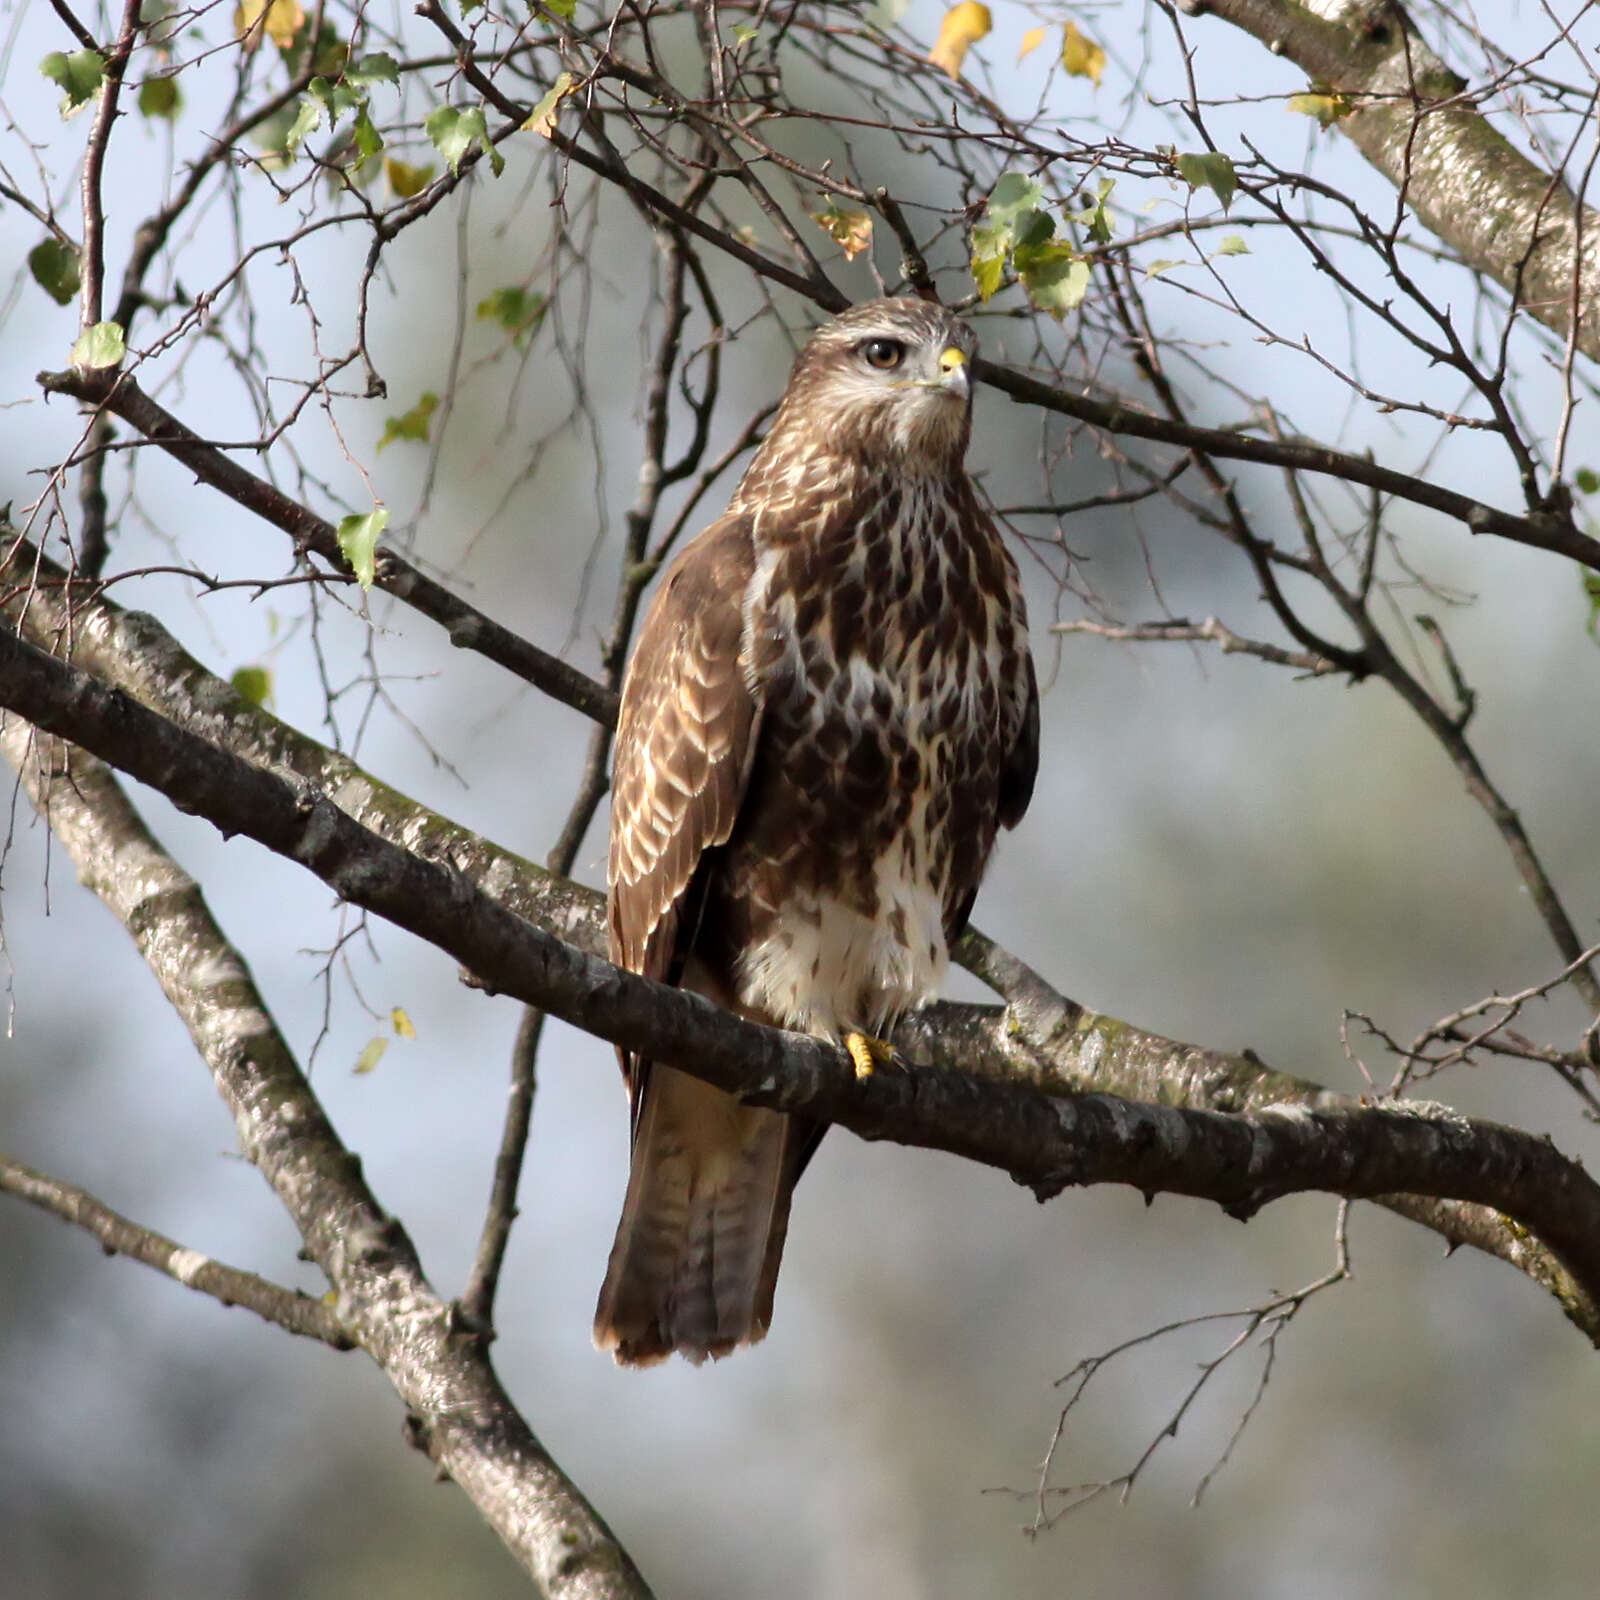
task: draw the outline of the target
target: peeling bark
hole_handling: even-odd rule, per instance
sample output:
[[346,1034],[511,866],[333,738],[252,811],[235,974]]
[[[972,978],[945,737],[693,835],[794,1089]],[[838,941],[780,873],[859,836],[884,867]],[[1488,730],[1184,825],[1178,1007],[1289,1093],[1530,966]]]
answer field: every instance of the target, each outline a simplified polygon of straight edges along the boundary
[[1576,349],[1600,360],[1600,212],[1579,204],[1564,182],[1523,155],[1475,108],[1467,84],[1439,59],[1400,5],[1353,0],[1186,0],[1186,12],[1216,15],[1300,67],[1312,81],[1346,98],[1353,108],[1334,124],[1395,187],[1418,219],[1468,265],[1508,290],[1515,303],[1565,339],[1573,336],[1574,311],[1578,314]]

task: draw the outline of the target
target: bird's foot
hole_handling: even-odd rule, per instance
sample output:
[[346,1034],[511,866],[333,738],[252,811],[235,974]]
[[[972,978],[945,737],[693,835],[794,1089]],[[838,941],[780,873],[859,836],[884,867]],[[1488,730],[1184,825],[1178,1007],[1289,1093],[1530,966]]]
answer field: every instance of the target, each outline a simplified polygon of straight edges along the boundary
[[889,1069],[895,1065],[895,1054],[892,1046],[883,1039],[853,1030],[845,1033],[844,1044],[854,1063],[857,1080],[869,1078],[878,1068]]

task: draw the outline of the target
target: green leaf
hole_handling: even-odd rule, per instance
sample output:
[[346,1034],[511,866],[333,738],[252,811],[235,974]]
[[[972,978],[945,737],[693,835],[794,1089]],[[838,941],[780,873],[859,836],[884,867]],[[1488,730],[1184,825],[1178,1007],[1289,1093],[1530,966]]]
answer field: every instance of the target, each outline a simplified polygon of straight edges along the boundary
[[986,210],[990,218],[997,222],[1012,222],[1020,213],[1041,208],[1045,197],[1042,185],[1034,178],[1020,172],[1007,172],[1000,177],[989,197]]
[[175,120],[181,107],[181,95],[176,75],[150,77],[142,83],[138,92],[137,105],[141,114],[148,118],[157,119]]
[[1095,205],[1084,210],[1069,213],[1072,219],[1085,228],[1094,244],[1106,244],[1111,242],[1113,235],[1112,225],[1107,203],[1115,187],[1115,180],[1107,178],[1098,181]]
[[344,79],[352,85],[365,86],[376,83],[399,84],[399,68],[395,58],[384,52],[376,52],[365,56],[345,70]]
[[1163,258],[1152,262],[1145,266],[1144,271],[1148,277],[1157,277],[1170,270],[1185,264],[1182,260]]
[[1191,189],[1211,188],[1227,212],[1237,188],[1237,179],[1231,159],[1223,153],[1214,151],[1183,154],[1177,157],[1176,164],[1178,174]]
[[305,139],[322,126],[324,115],[324,105],[318,98],[308,94],[301,98],[297,113],[284,136],[282,148],[291,155],[296,152]]
[[272,676],[268,668],[252,665],[237,668],[230,677],[231,686],[252,706],[261,707],[266,704],[272,694]]
[[367,97],[361,89],[345,81],[336,81],[324,76],[312,78],[307,91],[322,101],[328,111],[330,126],[336,124],[346,112],[363,110],[367,105]]
[[1590,608],[1585,629],[1591,638],[1600,643],[1600,572],[1586,570],[1581,574],[1583,589]]
[[1012,226],[1012,248],[1017,252],[1045,244],[1053,239],[1055,231],[1055,222],[1049,214],[1041,210],[1025,210],[1018,214]]
[[76,246],[51,236],[42,241],[29,253],[28,260],[30,270],[36,282],[61,306],[70,303],[80,287],[80,253]]
[[1214,254],[1225,256],[1241,255],[1250,253],[1249,248],[1241,236],[1235,235],[1228,235],[1223,238]]
[[391,1008],[390,1019],[395,1035],[402,1038],[415,1039],[417,1035],[415,1027],[404,1007],[396,1006]]
[[123,360],[125,353],[124,331],[119,323],[103,320],[81,334],[72,347],[69,358],[73,365],[87,369],[96,369],[116,366]]
[[105,58],[94,49],[83,49],[69,55],[58,52],[47,54],[40,63],[39,71],[65,91],[61,111],[64,117],[76,110],[96,94],[104,80]]
[[536,334],[548,310],[548,299],[544,294],[516,285],[498,288],[478,303],[475,313],[478,320],[495,322],[522,347]]
[[389,512],[381,506],[366,514],[352,514],[341,519],[337,532],[339,546],[363,590],[370,589],[375,577],[375,553],[378,540],[389,519]]
[[390,1041],[381,1035],[370,1039],[359,1054],[353,1070],[356,1075],[367,1074],[374,1070],[386,1051]]
[[1582,494],[1592,494],[1600,489],[1600,475],[1590,468],[1584,467],[1576,469],[1575,478],[1575,485]]
[[473,107],[462,113],[461,124],[468,132],[471,138],[479,143],[495,176],[499,176],[504,170],[505,162],[504,157],[489,137],[484,113],[481,107]]
[[1004,280],[1005,264],[1010,238],[1010,227],[992,223],[980,223],[972,227],[970,269],[981,298],[986,301],[1000,288]]
[[563,20],[571,20],[576,10],[576,0],[541,0],[543,9]]
[[1033,304],[1059,320],[1082,303],[1090,281],[1089,263],[1065,245],[1050,244],[1019,253],[1016,258],[1019,277]]
[[395,440],[428,441],[432,417],[439,403],[438,395],[430,391],[422,394],[416,404],[406,412],[386,420],[384,432],[376,447],[380,451]]
[[746,44],[758,37],[760,31],[759,26],[748,24],[735,24],[732,30],[737,44],[741,45]]
[[378,155],[384,148],[384,141],[381,134],[373,123],[364,105],[357,114],[352,132],[356,147],[360,154],[354,169],[359,172],[367,163]]
[[484,113],[481,107],[472,107],[464,110],[443,104],[426,118],[425,128],[431,140],[454,172],[458,172],[461,162],[475,144],[481,146],[496,177],[504,170],[504,158],[489,139]]
[[[1081,302],[1089,280],[1089,267],[1069,242],[1055,238],[1055,221],[1046,208],[1043,186],[1024,173],[1010,172],[1001,175],[987,201],[987,220],[974,225],[971,232],[970,267],[982,299],[989,299],[1003,283],[1008,254],[1033,304],[1059,318]],[[1113,185],[1109,180],[1101,182],[1097,206],[1076,219],[1101,228],[1109,239],[1109,224],[1103,217],[1104,202]]]

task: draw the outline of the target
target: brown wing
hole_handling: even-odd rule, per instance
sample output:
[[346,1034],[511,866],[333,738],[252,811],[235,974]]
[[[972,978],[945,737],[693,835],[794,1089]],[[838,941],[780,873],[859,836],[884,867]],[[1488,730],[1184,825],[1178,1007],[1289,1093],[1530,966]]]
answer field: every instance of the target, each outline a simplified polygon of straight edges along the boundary
[[[710,853],[728,841],[743,802],[761,722],[761,706],[746,682],[743,659],[743,599],[755,563],[747,518],[728,516],[693,541],[669,570],[643,624],[624,688],[616,749],[610,863],[610,945],[613,961],[650,977],[693,985],[729,1006],[734,997],[707,987],[709,975],[684,966],[699,918],[696,881]],[[650,1364],[677,1350],[696,1363],[762,1337],[770,1320],[792,1189],[812,1126],[772,1111],[746,1106],[684,1073],[622,1053],[634,1116],[629,1186],[596,1309],[595,1340],[625,1364]]]
[[1002,771],[998,802],[998,817],[1001,825],[1009,829],[1016,827],[1025,813],[1031,799],[1037,775],[1040,751],[1040,711],[1036,675],[1032,657],[1029,653],[1026,658],[1026,681],[1024,714],[1017,738],[1008,754]]
[[668,570],[644,621],[624,687],[615,753],[609,869],[609,930],[611,958],[620,966],[652,978],[675,982],[687,939],[682,923],[686,899],[705,852],[727,842],[743,799],[760,721],[760,707],[745,679],[742,661],[743,599],[753,568],[753,549],[747,519],[728,516],[711,526],[686,547]]

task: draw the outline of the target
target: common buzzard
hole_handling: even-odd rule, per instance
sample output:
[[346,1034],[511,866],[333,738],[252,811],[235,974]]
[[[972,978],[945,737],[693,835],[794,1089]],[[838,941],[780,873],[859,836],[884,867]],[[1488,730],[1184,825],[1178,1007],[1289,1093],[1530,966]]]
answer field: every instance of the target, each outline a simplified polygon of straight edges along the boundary
[[[1037,768],[1038,700],[1016,567],[963,468],[970,433],[973,332],[943,309],[917,299],[884,299],[856,307],[819,329],[797,359],[777,416],[724,514],[670,565],[643,625],[624,686],[616,749],[609,864],[609,952],[621,967],[693,990],[750,1019],[843,1041],[866,1072],[899,1015],[936,994],[1001,825],[1015,826],[1028,804]],[[623,1053],[632,1110],[632,1163],[626,1198],[595,1320],[595,1342],[625,1364],[648,1364],[677,1351],[696,1362],[761,1338],[768,1326],[793,1189],[824,1125],[741,1103],[682,1072]]]

